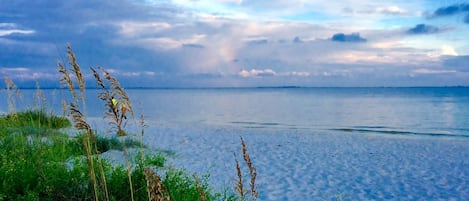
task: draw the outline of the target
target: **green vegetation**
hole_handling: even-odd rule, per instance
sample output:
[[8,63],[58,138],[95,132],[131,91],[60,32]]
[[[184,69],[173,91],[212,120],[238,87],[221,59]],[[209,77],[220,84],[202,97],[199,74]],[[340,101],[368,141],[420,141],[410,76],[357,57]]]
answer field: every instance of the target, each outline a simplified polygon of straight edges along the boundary
[[[95,200],[92,183],[88,174],[89,169],[84,148],[83,134],[72,137],[57,130],[61,128],[71,127],[71,123],[67,118],[54,116],[43,111],[27,111],[0,116],[0,200]],[[223,196],[211,192],[206,179],[199,181],[184,171],[173,169],[165,166],[166,159],[160,155],[145,155],[138,158],[131,173],[134,192],[134,200],[148,200],[147,183],[142,169],[149,167],[165,172],[165,176],[162,182],[167,187],[171,200],[200,200],[199,192],[201,188],[206,196],[204,200],[221,200]],[[131,200],[127,171],[124,166],[114,166],[102,159],[100,167],[94,166],[98,173],[102,167],[106,180],[108,200]],[[121,140],[115,137],[97,136],[96,143],[99,154],[112,149],[123,150],[125,145],[140,148],[140,142],[131,139]],[[94,162],[98,165],[98,157],[93,157]],[[100,192],[99,197],[105,197],[104,192]],[[30,132],[33,130],[40,130],[44,132]]]
[[[243,156],[249,168],[251,177],[249,190],[242,188],[241,174],[237,185],[241,187],[236,189],[242,193],[237,197],[234,192],[226,190],[220,193],[215,192],[208,186],[208,176],[203,176],[201,180],[197,175],[191,175],[185,171],[166,166],[166,158],[159,154],[146,154],[143,139],[145,123],[142,115],[140,119],[141,136],[127,137],[111,137],[97,134],[87,122],[83,111],[85,99],[85,81],[72,50],[68,46],[68,52],[70,68],[74,76],[70,76],[69,70],[59,63],[59,70],[62,74],[61,82],[68,88],[73,99],[69,104],[64,101],[64,112],[68,117],[58,116],[44,109],[37,109],[16,112],[14,107],[15,103],[15,97],[19,97],[19,90],[13,82],[5,76],[6,90],[10,114],[0,116],[0,200],[105,200],[109,201],[128,200],[179,200],[183,201],[238,200],[246,200],[246,194],[251,194],[251,200],[257,199],[257,192],[254,185],[256,172],[250,161],[243,141]],[[130,99],[115,78],[102,68],[95,68],[105,75],[103,80],[100,75],[95,69],[91,68],[98,85],[102,91],[97,98],[103,101],[105,106],[104,110],[110,125],[118,136],[128,135],[125,129],[128,122],[127,118],[135,120]],[[112,149],[122,151],[126,162],[125,166],[113,164],[101,158],[101,154]],[[130,147],[135,148],[138,152],[137,157],[130,159],[128,151]],[[74,136],[67,133],[72,126],[81,133]],[[47,103],[38,86],[38,93],[44,107]],[[240,164],[236,161],[238,169]]]
[[26,110],[28,111],[12,113],[0,118],[0,125],[3,125],[7,127],[27,127],[46,128],[57,129],[70,127],[71,123],[68,119],[64,117],[60,117],[48,114],[43,110]]

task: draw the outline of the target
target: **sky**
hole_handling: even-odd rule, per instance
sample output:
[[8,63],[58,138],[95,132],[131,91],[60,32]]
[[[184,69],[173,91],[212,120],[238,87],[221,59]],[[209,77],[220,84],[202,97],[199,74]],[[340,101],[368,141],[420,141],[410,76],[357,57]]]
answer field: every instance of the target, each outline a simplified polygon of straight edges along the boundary
[[127,87],[252,87],[265,86],[347,87],[376,86],[469,86],[469,1],[453,0],[335,0],[215,0],[211,1],[199,0],[25,0],[0,0],[0,75],[7,76],[20,86],[34,86],[36,81],[47,87],[59,86],[59,76],[57,62],[67,63],[66,44],[70,44],[86,77],[92,79],[89,67],[101,66],[107,69]]

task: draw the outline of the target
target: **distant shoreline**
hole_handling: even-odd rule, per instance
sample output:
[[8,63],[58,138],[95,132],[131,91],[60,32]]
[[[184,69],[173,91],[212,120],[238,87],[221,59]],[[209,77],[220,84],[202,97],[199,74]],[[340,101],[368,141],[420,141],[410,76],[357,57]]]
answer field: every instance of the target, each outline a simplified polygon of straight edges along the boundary
[[[125,89],[153,90],[157,89],[158,90],[198,90],[211,89],[215,90],[220,89],[224,90],[225,89],[381,89],[379,88],[388,89],[403,89],[410,88],[408,89],[423,88],[433,88],[437,89],[442,88],[469,88],[469,86],[258,86],[254,87],[125,87]],[[40,87],[41,90],[59,90],[65,88],[55,87]],[[20,87],[17,89],[24,90],[36,90],[36,87]],[[99,88],[93,87],[88,87],[85,89],[90,89],[94,90]],[[2,87],[1,89],[3,90],[7,88]]]

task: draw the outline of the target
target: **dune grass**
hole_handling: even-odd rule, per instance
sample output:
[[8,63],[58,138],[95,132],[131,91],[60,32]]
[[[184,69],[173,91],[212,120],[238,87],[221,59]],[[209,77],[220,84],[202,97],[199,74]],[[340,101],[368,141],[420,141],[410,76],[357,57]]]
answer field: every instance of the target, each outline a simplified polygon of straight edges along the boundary
[[[48,111],[45,106],[47,101],[41,93],[38,85],[38,92],[35,96],[41,97],[42,108],[16,112],[14,107],[20,92],[12,80],[5,76],[6,90],[8,100],[9,114],[0,117],[0,201],[7,200],[148,200],[176,200],[187,201],[198,200],[202,201],[221,200],[245,200],[244,197],[236,196],[233,191],[213,192],[208,184],[208,176],[199,177],[173,167],[166,166],[164,157],[157,154],[148,154],[144,152],[145,146],[142,141],[145,125],[143,115],[139,124],[135,119],[130,100],[118,81],[103,68],[91,68],[101,92],[97,98],[104,102],[103,110],[115,135],[122,136],[139,132],[125,130],[128,122],[133,123],[141,127],[140,136],[123,138],[108,136],[100,134],[87,123],[85,99],[85,80],[72,49],[68,45],[67,52],[69,57],[68,68],[64,64],[58,63],[59,71],[62,75],[61,82],[67,88],[72,98],[71,102],[63,102],[65,116],[58,116]],[[126,166],[119,166],[101,158],[101,154],[111,149],[123,151],[126,162]],[[130,158],[126,150],[131,147],[139,150],[139,157]],[[255,173],[254,168],[254,182],[251,178],[252,187],[250,193],[253,201],[257,198],[257,193],[254,189]],[[65,132],[73,127],[81,133],[77,135],[70,135]],[[245,144],[243,140],[243,155],[246,160]],[[251,163],[247,163],[250,171],[252,170]]]
[[66,128],[71,126],[71,122],[65,117],[61,117],[49,114],[46,113],[44,109],[37,109],[35,110],[27,110],[23,112],[19,112],[11,113],[5,116],[0,118],[0,125],[8,127],[17,127],[15,128],[24,127],[29,127],[48,128],[55,129]]

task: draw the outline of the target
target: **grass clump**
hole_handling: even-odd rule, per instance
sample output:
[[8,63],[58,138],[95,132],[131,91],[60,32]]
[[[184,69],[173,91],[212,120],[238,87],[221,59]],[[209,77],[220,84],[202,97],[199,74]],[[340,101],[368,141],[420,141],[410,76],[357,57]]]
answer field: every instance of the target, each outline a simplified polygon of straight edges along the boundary
[[[95,140],[97,153],[103,153],[110,150],[114,150],[123,151],[125,147],[126,148],[147,148],[138,141],[131,138],[120,139],[116,137],[108,137],[100,135],[97,135]],[[82,139],[87,136],[83,135],[78,135],[74,138],[82,142],[84,141],[79,139]]]
[[7,127],[17,127],[15,128],[24,127],[34,127],[49,128],[54,129],[67,128],[71,126],[71,122],[67,118],[63,117],[56,116],[48,113],[43,110],[27,110],[27,111],[11,113],[3,117],[0,117],[0,125]]
[[87,191],[80,190],[86,181],[83,177],[81,166],[77,164],[73,169],[69,169],[66,161],[77,156],[76,142],[70,140],[67,135],[59,135],[49,136],[45,141],[43,136],[31,135],[25,132],[7,133],[2,132],[0,140],[1,147],[0,152],[0,193],[4,200],[57,200],[72,199],[82,197],[87,197]]

